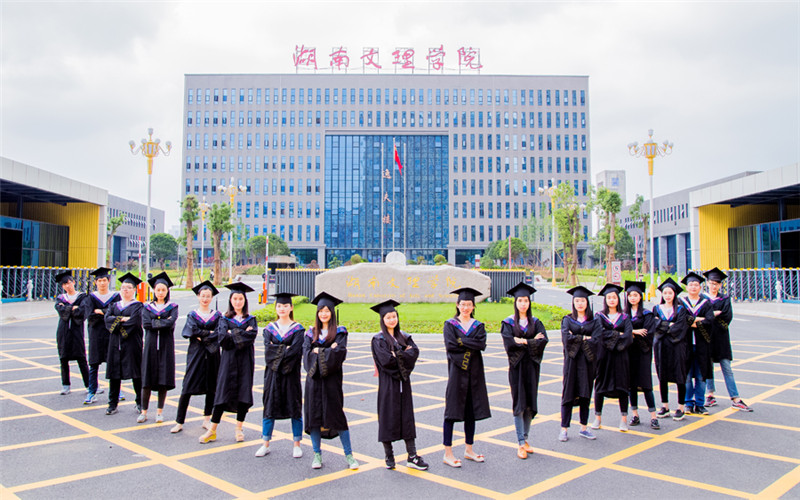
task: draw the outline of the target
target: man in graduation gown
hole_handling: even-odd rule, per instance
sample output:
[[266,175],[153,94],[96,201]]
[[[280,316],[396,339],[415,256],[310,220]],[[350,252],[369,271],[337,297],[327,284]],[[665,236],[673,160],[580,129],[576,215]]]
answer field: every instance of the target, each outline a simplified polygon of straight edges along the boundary
[[110,273],[111,269],[105,267],[101,267],[89,273],[94,277],[97,290],[90,293],[85,301],[85,312],[87,319],[87,329],[89,344],[88,356],[89,370],[89,392],[83,404],[90,404],[96,402],[98,393],[102,395],[103,391],[98,384],[99,365],[106,362],[109,340],[109,332],[105,324],[105,314],[109,307],[120,300],[119,293],[109,290]]
[[106,378],[110,380],[109,404],[105,414],[110,415],[116,414],[122,380],[132,380],[135,393],[136,409],[137,414],[141,409],[141,372],[143,345],[143,332],[141,322],[141,316],[143,304],[134,298],[135,289],[142,281],[131,273],[127,273],[119,279],[121,300],[109,307],[105,316],[105,324],[110,333],[107,360],[107,371]]
[[87,363],[84,336],[85,307],[83,303],[87,296],[75,289],[75,280],[70,271],[66,271],[56,275],[55,279],[65,292],[57,297],[55,307],[59,317],[57,329],[57,345],[61,368],[62,386],[61,395],[70,394],[71,379],[69,369],[69,361],[77,361],[84,384],[89,389],[89,372]]

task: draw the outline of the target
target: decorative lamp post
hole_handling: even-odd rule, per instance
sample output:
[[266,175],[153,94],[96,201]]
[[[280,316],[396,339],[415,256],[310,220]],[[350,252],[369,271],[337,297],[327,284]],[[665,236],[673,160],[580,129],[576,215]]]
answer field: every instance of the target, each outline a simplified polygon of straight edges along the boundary
[[556,287],[555,268],[555,234],[554,211],[554,203],[553,199],[556,189],[556,183],[555,179],[550,179],[550,186],[547,188],[539,187],[538,191],[540,195],[546,195],[550,200],[551,226],[551,259],[552,281],[552,286]]
[[149,279],[150,269],[150,244],[151,220],[151,183],[153,167],[153,159],[161,153],[165,156],[169,155],[171,151],[171,141],[165,143],[166,149],[160,145],[160,138],[153,139],[153,128],[148,128],[148,139],[141,139],[141,145],[137,147],[135,141],[131,140],[129,144],[132,154],[135,155],[141,152],[147,159],[148,186],[147,191],[146,228],[146,235],[145,239],[146,251],[146,264],[145,277]]
[[210,210],[211,206],[206,202],[206,198],[203,196],[203,201],[199,204],[199,208],[201,219],[201,232],[200,236],[201,242],[201,254],[200,258],[201,264],[201,282],[204,274],[204,248],[205,226],[204,227],[205,214]]
[[648,161],[648,166],[650,190],[649,215],[650,233],[650,280],[649,295],[651,298],[655,296],[654,253],[654,222],[653,215],[654,211],[653,192],[653,161],[656,156],[665,156],[671,154],[674,144],[666,140],[661,145],[657,144],[653,138],[653,129],[648,129],[649,138],[643,145],[639,146],[638,141],[628,144],[629,153],[636,158],[644,156]]
[[[230,199],[231,215],[231,219],[233,215],[234,199],[238,193],[243,193],[247,190],[243,186],[234,184],[234,179],[232,176],[228,186],[223,186],[219,188],[220,194],[228,194]],[[232,238],[233,228],[229,233],[229,282],[232,282],[232,266],[233,244]]]

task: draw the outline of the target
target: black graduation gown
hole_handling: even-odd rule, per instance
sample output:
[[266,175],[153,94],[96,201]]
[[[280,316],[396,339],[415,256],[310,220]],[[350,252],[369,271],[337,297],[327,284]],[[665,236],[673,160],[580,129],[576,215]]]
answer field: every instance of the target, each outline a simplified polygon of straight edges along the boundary
[[564,354],[563,373],[562,405],[566,403],[574,404],[578,398],[590,399],[591,397],[596,371],[597,354],[598,346],[601,340],[602,331],[598,320],[592,319],[582,323],[567,315],[562,319],[561,328],[563,350]]
[[[681,301],[688,311],[687,322],[689,329],[688,341],[689,345],[689,366],[696,361],[700,369],[701,376],[705,379],[711,378],[713,373],[713,365],[711,357],[712,324],[714,320],[713,309],[711,302],[705,295],[701,294],[696,304],[691,304],[689,298],[685,296],[681,297]],[[702,319],[696,328],[690,327],[696,318]]]
[[[105,316],[105,324],[110,333],[108,352],[106,360],[106,378],[124,380],[141,378],[141,374],[143,339],[143,332],[141,324],[141,314],[143,307],[142,303],[135,300],[123,307],[121,302],[117,302],[109,307]],[[130,317],[128,321],[122,322],[121,317]]]
[[178,305],[173,303],[168,304],[160,312],[150,303],[143,307],[142,314],[142,324],[145,334],[142,369],[142,385],[153,390],[172,390],[175,386],[175,361],[174,334],[175,324],[178,318]]
[[471,418],[477,421],[491,417],[490,408],[481,351],[486,349],[486,333],[484,323],[474,320],[468,331],[464,331],[456,317],[446,320],[443,327],[443,335],[448,363],[448,381],[446,389],[446,402],[444,416],[445,420],[462,421]]
[[659,320],[653,346],[656,369],[659,380],[671,383],[685,384],[688,371],[689,351],[687,313],[686,309],[682,304],[678,304],[674,309],[671,317],[666,317],[659,304],[654,307],[654,313]]
[[[119,293],[113,292],[109,298],[105,301],[96,295],[96,292],[92,292],[84,302],[87,320],[87,329],[89,346],[88,353],[88,363],[91,365],[99,364],[105,362],[107,357],[109,340],[109,333],[104,321],[105,313],[112,305],[120,300]],[[102,310],[104,314],[96,314],[94,311],[98,309]]]
[[638,391],[653,390],[652,377],[653,347],[653,343],[656,333],[656,327],[659,322],[656,316],[649,310],[643,308],[637,311],[636,316],[631,317],[632,330],[646,329],[647,333],[644,337],[633,334],[633,341],[631,345],[628,349],[630,372],[630,389],[636,388]]
[[221,349],[221,354],[214,405],[224,405],[225,411],[232,412],[237,412],[240,404],[245,405],[249,408],[253,405],[252,389],[254,380],[254,343],[258,334],[256,317],[248,316],[240,321],[234,318],[228,318],[222,315],[218,321],[217,336]]
[[182,333],[183,337],[189,339],[190,343],[187,352],[186,371],[183,379],[182,394],[192,395],[207,394],[215,394],[220,361],[220,349],[216,331],[221,314],[215,310],[208,320],[204,320],[193,310],[187,317]]
[[723,359],[733,360],[729,329],[729,325],[733,318],[731,300],[729,296],[723,295],[719,295],[714,298],[708,297],[711,303],[712,315],[716,310],[722,313],[714,317],[711,324],[711,357],[712,361],[718,363]]
[[[342,367],[347,355],[347,345],[348,331],[340,325],[333,341],[329,343],[324,341],[324,336],[313,342],[313,329],[309,329],[305,334],[303,348],[303,362],[306,373],[304,409],[304,431],[309,434],[312,428],[322,428],[322,438],[330,439],[338,436],[338,431],[348,430],[348,424],[343,408],[343,376]],[[319,348],[318,354],[313,352],[314,346]],[[333,343],[337,344],[336,348],[331,347]]]
[[[85,293],[78,293],[73,302],[69,302],[66,294],[59,295],[54,306],[58,314],[59,318],[56,335],[58,352],[60,360],[80,360],[86,358],[86,352],[84,338],[85,307],[84,303],[87,297]],[[73,309],[74,305],[78,307]]]
[[599,312],[594,316],[600,324],[601,331],[601,340],[598,351],[599,352],[595,388],[595,394],[610,398],[628,398],[629,386],[630,381],[629,356],[627,351],[633,341],[632,328],[630,317],[622,312],[613,323],[603,312]]
[[393,338],[386,339],[382,333],[378,333],[373,337],[371,346],[373,358],[378,371],[378,381],[379,385],[377,402],[378,422],[378,441],[383,442],[389,442],[416,438],[413,398],[410,380],[410,375],[414,368],[419,355],[419,349],[410,336],[401,331],[406,344],[408,348],[404,348]]
[[293,323],[284,337],[280,335],[277,325],[274,321],[268,325],[263,332],[265,349],[265,360],[266,364],[264,376],[263,399],[263,418],[280,419],[285,419],[289,418],[298,419],[302,418],[302,403],[301,366],[305,328],[298,323]]
[[[545,327],[538,318],[532,317],[533,327],[532,333],[529,328],[523,329],[521,338],[529,339],[527,345],[517,344],[514,338],[514,319],[512,315],[501,322],[501,334],[509,362],[508,377],[512,395],[513,415],[520,415],[527,410],[531,410],[531,416],[535,416],[538,412],[538,389],[541,363],[545,346],[548,342]],[[540,333],[544,335],[543,339],[534,340],[535,336]]]

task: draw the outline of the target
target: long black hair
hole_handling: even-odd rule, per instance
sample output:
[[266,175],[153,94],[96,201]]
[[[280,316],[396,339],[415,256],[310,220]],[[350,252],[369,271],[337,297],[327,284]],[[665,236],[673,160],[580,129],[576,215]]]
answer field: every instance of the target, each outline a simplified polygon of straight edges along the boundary
[[[393,337],[398,344],[404,349],[407,345],[405,339],[400,327],[399,314],[398,315],[398,322],[394,329],[394,335],[389,334],[387,326],[385,325],[384,318],[385,314],[380,316],[380,328],[385,338]],[[388,312],[395,312],[396,315],[397,313],[396,309]]]
[[242,309],[242,317],[249,317],[248,302],[246,294],[239,291],[231,291],[229,298],[228,305],[228,310],[225,314],[225,318],[234,318],[236,314],[235,310],[232,305],[231,299],[234,294],[241,294],[244,298],[244,303]]
[[[167,293],[164,299],[164,305],[169,304],[170,300],[170,289],[171,288],[167,287]],[[155,286],[153,289],[153,298],[152,303],[157,304],[157,299],[155,296]]]
[[608,315],[610,311],[608,306],[607,299],[608,295],[612,293],[616,294],[618,299],[618,303],[616,308],[618,313],[622,312],[621,303],[621,299],[618,293],[616,292],[610,292],[610,291],[605,295],[603,297],[603,307],[602,312],[606,315]]
[[313,333],[313,341],[317,342],[320,334],[323,328],[322,322],[319,318],[319,311],[323,308],[328,308],[331,313],[331,317],[328,324],[327,334],[324,341],[326,343],[330,343],[335,339],[338,328],[338,323],[335,310],[331,311],[327,305],[319,305],[317,308],[317,312],[315,315],[315,319]]
[[[585,316],[587,321],[594,319],[590,299],[586,296],[587,306],[585,313]],[[574,300],[581,297],[573,297],[572,302],[572,310],[571,317],[577,321],[578,319],[578,314],[574,304]]]
[[[457,318],[460,314],[460,312],[458,308],[458,303],[461,301],[457,301],[455,312],[453,318]],[[470,314],[470,317],[474,319],[474,312],[476,307],[475,304],[474,300],[470,302],[474,303],[473,304],[473,309]]]
[[636,293],[640,295],[640,300],[637,306],[637,314],[641,314],[644,310],[643,305],[643,299],[642,294],[635,290],[631,290],[626,293],[625,298],[624,313],[631,317],[633,316],[631,311],[632,307],[628,298],[631,293]]
[[[523,332],[519,325],[520,321],[520,316],[519,311],[516,304],[517,298],[514,298],[514,320],[513,331],[515,336],[523,337]],[[528,297],[529,301],[529,306],[526,312],[527,324],[526,333],[531,334],[535,333],[533,317],[532,318],[530,303],[530,297]]]

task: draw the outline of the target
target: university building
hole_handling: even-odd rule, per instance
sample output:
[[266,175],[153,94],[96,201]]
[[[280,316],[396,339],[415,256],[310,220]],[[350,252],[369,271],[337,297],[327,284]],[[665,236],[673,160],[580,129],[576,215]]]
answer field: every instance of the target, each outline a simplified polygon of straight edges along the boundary
[[[274,233],[282,236],[302,264],[316,259],[321,266],[335,257],[346,262],[354,252],[373,262],[392,250],[404,251],[410,260],[422,255],[430,262],[436,254],[444,254],[451,263],[462,264],[483,251],[490,242],[511,236],[520,237],[522,223],[532,216],[549,218],[549,199],[538,191],[552,183],[569,183],[580,200],[586,199],[591,181],[588,76],[540,76],[372,74],[307,74],[185,75],[181,197],[192,194],[211,203],[230,201],[218,188],[232,184],[245,188],[235,199],[235,214],[246,236]],[[589,214],[583,214],[584,238],[588,238]],[[204,233],[206,248],[211,248],[210,231]]]

